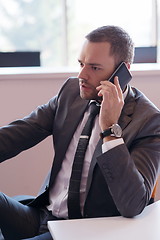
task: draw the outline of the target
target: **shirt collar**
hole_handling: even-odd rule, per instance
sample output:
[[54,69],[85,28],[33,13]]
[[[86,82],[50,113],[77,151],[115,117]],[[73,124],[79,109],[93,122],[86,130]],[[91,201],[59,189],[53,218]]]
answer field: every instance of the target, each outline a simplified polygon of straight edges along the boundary
[[123,93],[124,101],[128,93],[128,90],[129,88],[127,84],[125,91]]

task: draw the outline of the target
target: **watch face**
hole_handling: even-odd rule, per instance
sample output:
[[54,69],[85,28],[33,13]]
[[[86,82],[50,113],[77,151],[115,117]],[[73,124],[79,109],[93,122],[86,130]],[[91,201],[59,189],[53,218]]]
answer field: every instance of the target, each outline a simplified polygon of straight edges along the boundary
[[116,137],[121,137],[122,135],[122,131],[121,127],[117,124],[114,124],[111,129],[112,129],[113,135]]

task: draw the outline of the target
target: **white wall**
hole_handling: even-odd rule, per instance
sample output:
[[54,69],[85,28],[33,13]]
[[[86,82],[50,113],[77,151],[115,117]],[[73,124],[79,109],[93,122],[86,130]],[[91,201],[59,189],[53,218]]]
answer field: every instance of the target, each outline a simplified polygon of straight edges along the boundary
[[[11,69],[0,69],[0,126],[2,126],[17,118],[20,118],[28,114],[39,105],[47,102],[51,97],[55,95],[65,80],[70,76],[76,76],[77,72],[60,72],[60,73],[42,69],[25,69],[21,68],[17,74],[17,70]],[[16,157],[5,162],[0,165],[0,191],[1,191],[11,196],[19,194],[30,194],[35,195],[37,192],[52,163],[53,156],[52,139],[50,137],[35,147],[22,153]],[[144,70],[142,71],[132,69],[133,77],[132,84],[141,90],[160,108],[159,94],[160,86],[160,73],[159,66],[156,66],[156,68],[149,71]],[[158,199],[160,195],[158,191]]]

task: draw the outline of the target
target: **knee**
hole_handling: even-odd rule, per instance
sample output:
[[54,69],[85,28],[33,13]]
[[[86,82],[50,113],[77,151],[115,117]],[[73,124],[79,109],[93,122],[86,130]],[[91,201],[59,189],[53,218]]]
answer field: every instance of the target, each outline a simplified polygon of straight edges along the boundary
[[[5,213],[5,211],[8,207],[7,208],[8,204],[7,206],[7,201],[4,193],[0,192],[0,228],[1,230],[1,225],[3,220],[5,216],[6,211]],[[1,236],[1,232],[0,235]],[[1,240],[1,238],[0,239]]]
[[0,193],[0,204],[2,200],[3,202],[5,198],[5,194],[1,192]]
[[1,192],[0,193],[0,215],[3,216],[2,213],[3,215],[3,210],[4,212],[5,214],[5,209],[7,209],[9,205],[8,204],[8,196]]
[[0,203],[4,202],[5,201],[6,201],[7,196],[2,192],[0,192]]

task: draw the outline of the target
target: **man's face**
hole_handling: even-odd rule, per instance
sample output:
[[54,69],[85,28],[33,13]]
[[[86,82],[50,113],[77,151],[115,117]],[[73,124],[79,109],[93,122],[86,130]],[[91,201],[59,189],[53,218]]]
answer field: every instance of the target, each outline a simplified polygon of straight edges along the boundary
[[80,71],[78,75],[80,88],[80,95],[83,99],[92,100],[94,99],[97,100],[100,98],[97,96],[98,91],[97,93],[96,87],[100,85],[100,82],[109,78],[115,69],[115,62],[114,57],[110,55],[110,44],[107,42],[91,42],[87,40],[84,43],[78,59],[80,66]]

